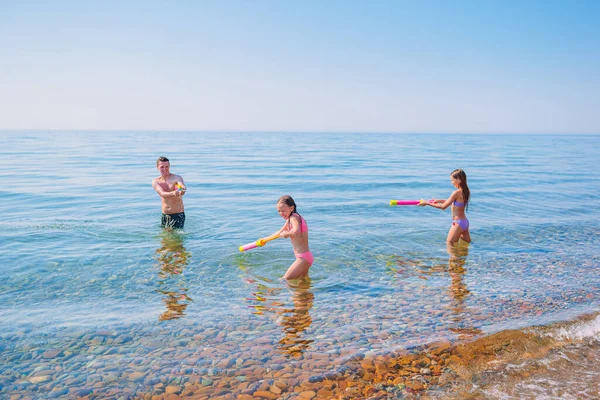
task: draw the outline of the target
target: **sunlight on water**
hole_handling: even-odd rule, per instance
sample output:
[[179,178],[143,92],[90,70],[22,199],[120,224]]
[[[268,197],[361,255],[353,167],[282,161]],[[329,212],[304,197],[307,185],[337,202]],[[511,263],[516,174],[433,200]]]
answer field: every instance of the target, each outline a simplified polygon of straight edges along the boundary
[[[11,245],[1,246],[0,319],[0,393],[27,394],[90,388],[105,395],[117,387],[125,397],[141,393],[164,393],[167,387],[197,384],[209,394],[260,390],[260,381],[288,374],[296,379],[285,390],[336,370],[356,356],[370,357],[428,346],[443,340],[459,342],[502,331],[572,319],[584,313],[598,311],[600,291],[599,263],[600,173],[592,161],[600,157],[600,136],[422,135],[305,135],[291,142],[285,134],[229,134],[169,133],[178,140],[177,149],[165,150],[160,133],[65,133],[65,140],[55,141],[53,133],[1,133],[7,146],[5,160],[19,178],[17,185],[4,181],[0,240]],[[316,258],[308,280],[288,283],[279,280],[294,258],[289,241],[279,239],[242,254],[237,247],[278,230],[283,222],[275,210],[275,201],[283,194],[292,194],[310,228],[310,247]],[[389,199],[443,198],[452,192],[448,174],[459,166],[467,172],[473,197],[468,211],[474,243],[448,249],[444,243],[451,220],[449,212],[411,206],[389,207]],[[159,229],[160,202],[150,183],[157,174],[154,163],[160,154],[171,158],[172,172],[182,175],[189,189],[185,196],[186,227],[174,234]],[[49,367],[49,362],[78,373],[76,377]],[[302,375],[307,363],[312,367],[312,376]]]

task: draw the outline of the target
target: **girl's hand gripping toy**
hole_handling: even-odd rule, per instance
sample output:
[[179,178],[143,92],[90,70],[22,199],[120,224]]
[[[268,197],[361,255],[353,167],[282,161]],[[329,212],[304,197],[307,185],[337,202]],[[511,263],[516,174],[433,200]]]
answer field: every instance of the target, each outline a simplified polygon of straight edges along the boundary
[[268,242],[275,239],[281,237],[278,235],[275,236],[262,239],[259,239],[255,241],[239,247],[239,251],[242,252],[258,247],[262,247],[263,246]]
[[436,201],[433,199],[427,201],[423,199],[419,200],[390,200],[390,205],[393,206],[414,205],[418,205],[425,202],[428,202],[432,204]]

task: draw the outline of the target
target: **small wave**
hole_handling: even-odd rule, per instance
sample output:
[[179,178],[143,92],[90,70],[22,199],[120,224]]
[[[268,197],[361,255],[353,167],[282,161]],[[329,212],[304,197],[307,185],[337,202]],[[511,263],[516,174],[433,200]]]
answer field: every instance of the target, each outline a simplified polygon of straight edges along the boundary
[[569,341],[581,341],[592,338],[600,341],[600,315],[597,315],[595,318],[589,321],[579,322],[566,326],[557,328],[552,331],[547,332],[544,334],[558,340]]

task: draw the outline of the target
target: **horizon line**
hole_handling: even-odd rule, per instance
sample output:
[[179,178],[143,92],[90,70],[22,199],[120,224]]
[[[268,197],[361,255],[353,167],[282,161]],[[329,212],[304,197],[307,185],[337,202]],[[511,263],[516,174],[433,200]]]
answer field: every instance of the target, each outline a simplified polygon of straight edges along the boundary
[[125,129],[119,128],[103,129],[87,128],[83,129],[77,128],[0,128],[0,132],[72,132],[103,132],[156,133],[163,132],[186,133],[252,133],[275,134],[296,134],[300,133],[309,134],[389,134],[412,135],[426,134],[433,135],[459,135],[463,134],[472,135],[569,135],[592,136],[600,135],[600,132],[551,132],[529,131],[515,131],[511,132],[493,131],[387,131],[343,131],[293,130],[225,130],[221,129],[215,130],[185,129]]

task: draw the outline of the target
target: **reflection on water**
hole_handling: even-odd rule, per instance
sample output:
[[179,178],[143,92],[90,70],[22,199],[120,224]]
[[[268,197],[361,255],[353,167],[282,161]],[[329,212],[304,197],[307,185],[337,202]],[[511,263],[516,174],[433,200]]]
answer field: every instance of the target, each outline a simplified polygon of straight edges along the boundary
[[448,266],[448,270],[451,280],[449,291],[450,296],[452,301],[450,306],[454,315],[452,319],[456,326],[450,328],[450,331],[457,333],[465,337],[482,333],[481,330],[472,326],[466,326],[465,321],[471,320],[464,317],[470,312],[464,303],[470,294],[464,279],[465,272],[465,264],[467,260],[469,247],[469,243],[459,241],[458,243],[452,244],[447,243],[447,250],[449,255]]
[[[292,356],[301,356],[303,352],[309,349],[313,340],[305,337],[304,332],[312,325],[312,318],[309,312],[314,302],[314,294],[311,290],[312,283],[309,277],[288,281],[279,280],[290,291],[289,300],[287,292],[283,291],[284,287],[273,287],[273,281],[267,278],[257,276],[253,277],[245,276],[245,282],[254,288],[251,297],[245,299],[250,303],[248,307],[252,309],[252,314],[271,317],[281,326],[284,335],[278,342],[278,349],[282,354]],[[242,271],[247,272],[247,266],[239,261],[239,266]]]
[[450,293],[453,300],[453,308],[457,314],[458,314],[464,311],[464,302],[466,298],[470,293],[464,280],[465,269],[465,265],[468,254],[468,243],[460,242],[454,245],[447,243],[447,250],[449,255],[448,266],[448,271],[451,278]]
[[312,324],[312,318],[309,312],[313,305],[314,301],[314,293],[310,290],[311,286],[310,278],[305,278],[293,283],[290,282],[288,286],[292,292],[291,296],[292,304],[292,308],[283,308],[277,312],[281,315],[277,322],[283,327],[284,337],[279,341],[281,353],[288,354],[294,356],[300,356],[305,350],[309,349],[313,340],[304,338],[303,333]]
[[161,245],[156,251],[156,257],[160,270],[158,274],[158,279],[159,288],[157,291],[164,295],[163,300],[167,309],[159,315],[159,320],[169,320],[183,317],[185,315],[184,311],[192,300],[187,293],[189,289],[183,277],[183,273],[189,262],[191,255],[186,249],[183,244],[183,237],[179,232],[163,230],[161,234]]
[[474,326],[475,322],[482,319],[476,314],[481,314],[479,309],[467,306],[471,293],[464,278],[467,273],[466,265],[469,253],[469,243],[461,241],[452,245],[448,244],[446,249],[448,254],[448,260],[437,257],[424,257],[419,254],[410,254],[391,257],[387,264],[388,273],[393,275],[402,282],[408,281],[412,278],[417,278],[425,281],[443,276],[449,276],[450,280],[445,297],[442,292],[432,294],[448,305],[443,307],[449,311],[446,320],[448,324],[446,329],[464,339],[481,334],[482,330]]

